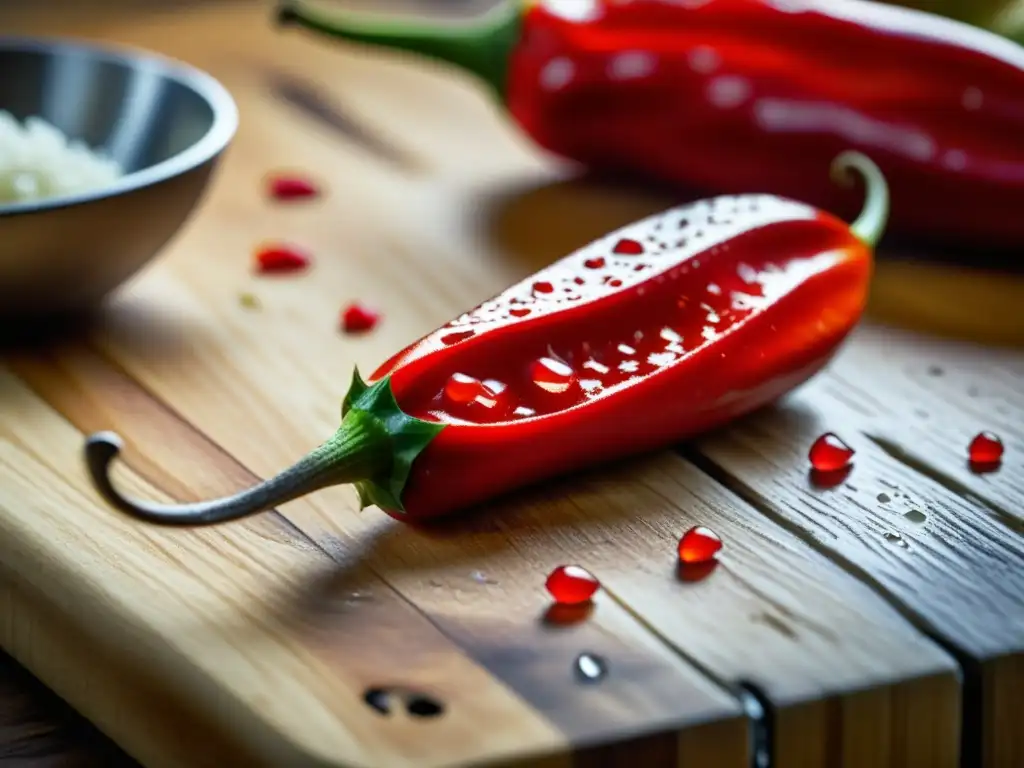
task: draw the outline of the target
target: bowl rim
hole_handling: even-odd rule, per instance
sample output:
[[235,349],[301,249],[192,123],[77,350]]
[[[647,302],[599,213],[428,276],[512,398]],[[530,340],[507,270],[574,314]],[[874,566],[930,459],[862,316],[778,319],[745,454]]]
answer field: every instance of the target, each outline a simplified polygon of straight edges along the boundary
[[147,71],[176,82],[197,94],[208,104],[213,113],[212,123],[204,135],[187,148],[155,164],[125,174],[112,184],[85,192],[15,203],[0,203],[0,218],[13,215],[37,213],[89,203],[135,191],[184,174],[204,164],[225,150],[236,134],[239,122],[239,113],[235,99],[224,85],[210,74],[181,60],[140,47],[59,36],[35,36],[0,34],[0,50],[34,52],[49,54],[56,52],[85,54],[94,58],[123,65],[135,71]]

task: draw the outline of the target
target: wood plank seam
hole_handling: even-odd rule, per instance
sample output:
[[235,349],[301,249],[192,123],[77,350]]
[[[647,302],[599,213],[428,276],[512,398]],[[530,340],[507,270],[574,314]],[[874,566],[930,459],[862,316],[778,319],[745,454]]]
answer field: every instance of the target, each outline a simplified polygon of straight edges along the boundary
[[[745,681],[730,681],[723,678],[696,657],[655,627],[612,588],[605,585],[604,591],[629,615],[663,645],[730,695],[738,699],[748,720],[751,752],[751,763],[758,768],[771,768],[770,761],[770,756],[766,735],[768,698],[753,685]],[[757,760],[766,760],[763,765]]]
[[[162,400],[142,383],[135,378],[119,363],[99,347],[87,342],[84,347],[122,378],[128,381],[151,401],[156,407],[193,434],[206,445],[209,450],[222,457],[224,461],[234,464],[252,480],[258,479],[240,464],[222,447],[211,440],[168,403]],[[289,533],[333,560],[336,559],[325,548],[278,511],[277,509],[267,511],[266,517],[286,529]],[[155,487],[160,487],[160,483],[137,462],[133,462],[131,452],[119,457],[131,470]],[[18,370],[18,366],[14,364],[9,366],[23,383],[43,401],[47,401],[45,393],[40,390]]]
[[892,459],[943,487],[952,493],[976,504],[990,511],[996,520],[1015,534],[1024,534],[1024,517],[1018,517],[990,497],[981,497],[978,492],[968,487],[948,473],[927,463],[905,447],[884,436],[874,433],[867,428],[863,433]]
[[[97,358],[117,376],[135,388],[154,406],[175,422],[181,429],[189,432],[199,442],[226,463],[235,467],[243,475],[246,482],[254,482],[259,479],[238,459],[227,452],[208,435],[185,418],[101,350],[85,344],[89,354]],[[473,658],[473,649],[469,647],[430,614],[420,607],[372,566],[367,566],[392,593],[395,598],[409,606],[425,621],[433,626],[446,638]],[[311,543],[316,550],[338,564],[344,564],[337,554],[313,539],[277,510],[264,513],[274,520],[284,520],[289,531],[297,531],[304,543]],[[158,489],[162,483],[149,475],[135,451],[127,451],[122,458],[127,467]],[[678,741],[676,734],[655,730],[650,733],[639,733],[635,739],[637,749],[645,750],[667,737]],[[47,393],[36,386],[30,372],[14,363],[11,368],[25,385],[45,401]],[[578,759],[584,767],[589,765],[589,754],[603,744],[576,743]],[[703,675],[734,700],[739,700],[734,691],[727,690],[694,666],[688,665],[698,673]],[[745,708],[739,707],[747,722],[746,729],[751,732],[752,725]],[[487,670],[499,683],[506,684],[499,674]],[[58,408],[57,412],[65,419],[70,418]],[[649,633],[649,629],[640,622],[639,626]],[[670,646],[665,647],[678,656]],[[689,662],[681,657],[684,664]]]
[[909,622],[954,659],[959,669],[961,684],[961,716],[963,721],[960,762],[962,768],[971,768],[982,765],[982,699],[980,666],[961,648],[944,636],[868,572],[836,550],[825,546],[805,529],[775,511],[771,504],[712,460],[693,448],[680,447],[677,452],[719,483],[741,497],[759,513],[828,558],[845,571],[865,584],[891,605]]
[[[747,694],[742,687],[731,684],[721,678],[657,630],[608,587],[604,587],[603,591],[630,616],[640,626],[662,645],[710,681],[724,693],[736,699],[740,704],[746,718],[752,756],[759,753],[757,736],[763,726],[755,717],[744,698]],[[449,632],[443,624],[437,621],[428,613],[421,611],[416,604],[400,591],[396,590],[398,597],[423,614],[425,619],[456,645],[461,645],[457,636]]]
[[[716,481],[712,480],[708,477],[708,482],[709,486],[713,486],[720,489],[721,494],[730,497],[735,498],[735,496]],[[570,498],[565,501],[576,506],[575,501]],[[499,517],[497,525],[501,526],[501,520]],[[656,493],[656,489],[649,489],[652,493]],[[670,503],[670,500],[666,499],[666,503]]]
[[[233,735],[248,733],[249,745],[262,760],[281,760],[276,765],[286,765],[331,766],[338,768],[348,765],[362,765],[366,763],[358,761],[338,762],[339,755],[331,755],[330,758],[315,750],[304,749],[296,743],[287,729],[265,728],[261,718],[248,701],[236,697],[230,692],[225,692],[222,687],[223,680],[211,680],[211,688],[202,687],[197,691],[193,689],[192,712],[197,711],[197,705],[203,703],[203,707],[198,713],[216,721],[223,727],[229,720],[228,729]],[[560,753],[553,751],[550,744],[545,743],[539,752],[527,751],[506,762],[509,767],[522,765],[525,760],[527,764],[554,768],[565,768]],[[34,666],[31,646],[23,646],[28,649],[24,655],[12,647],[11,652],[30,668]],[[80,435],[80,431],[69,416],[51,408],[53,419],[62,421]],[[151,493],[160,491],[160,486],[153,486],[133,474],[134,479],[141,480],[147,490]],[[239,717],[249,717],[250,714],[256,719],[246,721],[246,727],[240,728],[237,721]],[[161,646],[170,640],[161,635],[155,635],[155,643]],[[158,752],[159,757],[153,757],[162,765],[164,760],[171,758],[162,752]],[[208,676],[205,670],[195,670],[202,678],[201,682],[205,682]],[[171,765],[196,765],[196,762],[172,762]],[[38,456],[39,452],[25,446],[32,456]],[[10,377],[22,384],[24,377]],[[195,683],[191,676],[194,670],[190,669],[189,683]],[[494,685],[504,687],[501,681],[495,681]],[[27,386],[23,384],[29,393],[35,392]],[[54,469],[45,459],[42,463]],[[87,493],[86,489],[82,488],[77,493]],[[150,655],[146,660],[152,664],[153,659]],[[19,581],[25,581],[23,571]],[[56,605],[46,605],[47,611]],[[103,712],[103,716],[109,716],[110,712]],[[243,764],[257,765],[251,761]],[[314,549],[320,555],[320,547]],[[200,744],[193,748],[202,749]],[[335,559],[324,557],[331,562]],[[208,709],[207,704],[214,709]],[[134,733],[130,738],[135,739]],[[282,738],[285,743],[281,746]],[[155,754],[150,750],[149,755]],[[119,652],[124,652],[122,647]],[[179,690],[179,686],[174,687]]]
[[[155,406],[173,418],[226,461],[234,464],[256,482],[259,478],[202,430],[189,422],[175,409],[160,398],[100,348],[87,344],[88,349],[119,375],[129,381],[149,398]],[[743,703],[745,692],[742,686],[733,685],[716,675],[704,665],[645,621],[629,604],[610,589],[605,587],[605,592],[628,614],[641,626],[664,646],[728,695]],[[462,647],[458,637],[447,631],[445,627],[389,582],[383,574],[378,573],[370,566],[381,581],[391,587],[396,597],[406,604],[457,646]],[[274,509],[265,513],[277,521],[283,523],[288,530],[334,561],[339,562],[335,554],[314,539],[278,510]],[[757,722],[751,714],[748,707],[744,705],[743,710],[748,720],[748,730],[752,736],[759,731]],[[154,486],[159,487],[155,478],[147,477],[139,467],[134,466],[126,453],[121,459]]]

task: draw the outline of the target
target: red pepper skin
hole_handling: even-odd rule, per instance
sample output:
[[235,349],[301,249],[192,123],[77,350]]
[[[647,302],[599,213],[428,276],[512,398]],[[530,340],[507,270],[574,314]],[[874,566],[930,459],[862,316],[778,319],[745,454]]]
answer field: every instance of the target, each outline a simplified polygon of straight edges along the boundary
[[108,435],[91,436],[86,452],[94,483],[111,503],[144,518],[172,524],[217,523],[276,505],[326,485],[354,482],[364,507],[372,503],[399,520],[421,520],[460,511],[544,479],[677,443],[771,403],[808,379],[829,361],[861,316],[866,303],[875,245],[886,222],[886,180],[866,157],[850,153],[837,158],[836,171],[859,169],[867,181],[867,204],[853,225],[806,204],[769,195],[724,196],[672,209],[615,231],[540,271],[415,342],[381,365],[365,384],[357,373],[342,408],[342,423],[336,435],[290,469],[252,489],[224,500],[171,507],[129,501],[113,490],[106,470],[119,445]]
[[[995,34],[934,14],[862,0],[619,0],[615,2],[546,0],[528,4],[519,19],[503,72],[490,60],[473,58],[451,39],[448,48],[428,47],[423,40],[348,30],[343,15],[318,25],[319,31],[372,44],[403,47],[472,68],[495,84],[513,120],[542,148],[600,172],[622,172],[691,190],[732,194],[759,191],[798,199],[847,218],[856,210],[857,196],[828,184],[828,165],[839,152],[852,148],[872,157],[889,181],[893,203],[888,233],[922,243],[996,248],[1024,246],[1024,73],[1024,48]],[[314,28],[314,23],[292,8],[289,19]],[[493,27],[481,27],[500,43]]]
[[[821,370],[859,319],[865,304],[872,265],[871,250],[850,233],[847,223],[803,205],[763,198],[764,218],[757,222],[745,213],[736,216],[729,234],[711,249],[697,245],[663,254],[665,269],[641,281],[576,300],[562,300],[547,314],[522,318],[510,316],[474,325],[471,320],[480,310],[421,339],[377,370],[370,380],[388,376],[397,402],[407,414],[450,422],[415,461],[404,494],[405,512],[393,515],[401,519],[431,517],[477,504],[516,487],[679,442],[772,402]],[[707,293],[708,284],[736,285],[738,265],[745,263],[760,271],[771,263],[784,270],[810,271],[712,341],[699,342],[664,367],[640,363],[643,374],[608,393],[544,415],[493,423],[458,423],[435,397],[454,370],[481,378],[512,379],[513,395],[527,385],[528,364],[549,347],[579,370],[582,339],[593,338],[592,347],[606,349],[634,342],[634,332],[653,333],[672,325],[699,333],[713,327],[699,303],[729,304]],[[677,219],[694,215],[690,206],[655,216],[604,238],[503,293],[490,303],[505,307],[538,280],[565,282],[557,276],[588,272],[578,265],[597,254],[606,257],[622,235],[645,241],[661,223],[670,227]],[[454,331],[480,327],[473,337],[447,346],[439,340]],[[725,228],[707,224],[704,238],[715,243]],[[674,296],[691,297],[688,306],[673,313],[670,306]],[[726,198],[720,206],[746,205],[751,198]],[[609,355],[618,364],[635,356]],[[682,268],[699,261],[700,268]]]
[[620,169],[722,192],[760,190],[795,198],[844,215],[855,209],[856,197],[828,183],[827,167],[837,153],[849,147],[869,154],[887,176],[893,201],[889,232],[926,239],[998,246],[1024,245],[1024,136],[1024,49],[1000,37],[938,17],[869,2],[716,0],[694,3],[637,0],[593,5],[593,14],[558,12],[558,2],[537,3],[526,12],[520,45],[513,49],[507,83],[508,110],[540,146],[594,168]]

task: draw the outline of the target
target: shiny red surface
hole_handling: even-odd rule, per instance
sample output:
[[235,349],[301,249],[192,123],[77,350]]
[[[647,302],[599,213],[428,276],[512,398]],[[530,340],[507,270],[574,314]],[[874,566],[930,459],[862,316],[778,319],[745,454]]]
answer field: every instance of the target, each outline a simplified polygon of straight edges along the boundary
[[[863,312],[871,267],[871,253],[840,220],[802,204],[769,196],[722,197],[670,210],[614,232],[538,272],[409,346],[375,371],[370,381],[386,376],[403,411],[448,425],[415,460],[403,498],[409,517],[441,515],[550,476],[674,443],[773,401],[815,373],[828,360]],[[644,244],[644,254],[616,254],[616,245],[625,238]]]
[[284,175],[278,175],[270,178],[267,183],[269,195],[276,200],[285,201],[313,198],[319,196],[320,190],[317,184],[311,180],[300,176]]
[[844,468],[850,463],[855,451],[833,433],[826,433],[815,440],[809,451],[809,460],[813,469],[822,472],[833,472]]
[[889,183],[893,200],[889,232],[946,243],[1024,246],[1024,49],[995,35],[940,17],[858,0],[623,0],[616,2],[545,0],[527,10],[520,42],[513,53],[507,79],[507,102],[512,115],[538,145],[595,168],[622,169],[716,193],[768,192],[802,200],[848,219],[858,208],[862,194],[830,184],[828,168],[837,153],[856,148],[878,163]]
[[354,302],[343,309],[341,315],[341,325],[343,330],[348,333],[362,333],[373,329],[381,319],[378,312],[358,302]]
[[563,565],[556,568],[548,576],[545,586],[557,603],[571,605],[582,603],[591,599],[600,586],[599,581],[591,574],[581,567],[572,565],[567,566]]
[[978,433],[969,445],[969,458],[972,463],[980,465],[987,465],[999,463],[1002,459],[1004,448],[1002,442],[999,437],[990,432]]
[[678,553],[680,561],[686,564],[698,564],[705,563],[714,558],[722,547],[722,542],[719,536],[712,530],[704,526],[695,526],[687,531],[681,538],[678,545]]
[[286,273],[306,270],[311,265],[311,257],[303,250],[291,245],[283,244],[273,244],[259,247],[254,254],[256,270],[261,273]]

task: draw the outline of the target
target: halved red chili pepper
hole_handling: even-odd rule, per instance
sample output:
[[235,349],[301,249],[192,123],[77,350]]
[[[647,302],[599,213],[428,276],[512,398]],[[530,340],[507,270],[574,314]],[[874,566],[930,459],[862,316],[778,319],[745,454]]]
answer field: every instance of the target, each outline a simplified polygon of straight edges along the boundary
[[998,35],[933,14],[861,0],[616,0],[510,2],[466,26],[390,23],[314,7],[300,0],[286,0],[279,13],[280,19],[341,39],[415,52],[475,73],[495,91],[516,123],[539,147],[598,171],[621,172],[715,194],[760,191],[802,200],[841,216],[853,215],[859,200],[826,183],[828,164],[840,152],[851,148],[872,156],[891,186],[892,210],[888,231],[905,238],[942,245],[1020,247],[1024,241],[1024,91],[1024,48]]
[[233,497],[171,507],[128,500],[113,488],[107,472],[120,443],[111,432],[90,436],[85,450],[92,477],[100,492],[118,508],[154,521],[173,524],[212,523],[248,515],[329,485],[353,482],[364,506],[372,504],[401,519],[419,519],[453,512],[554,475],[676,443],[776,400],[822,368],[861,316],[867,297],[874,245],[883,232],[888,210],[887,183],[877,167],[863,155],[847,152],[836,159],[836,173],[858,169],[866,180],[867,203],[852,226],[807,204],[768,195],[719,197],[672,209],[615,231],[544,269],[419,340],[384,363],[366,383],[355,373],[337,433],[289,470]]

